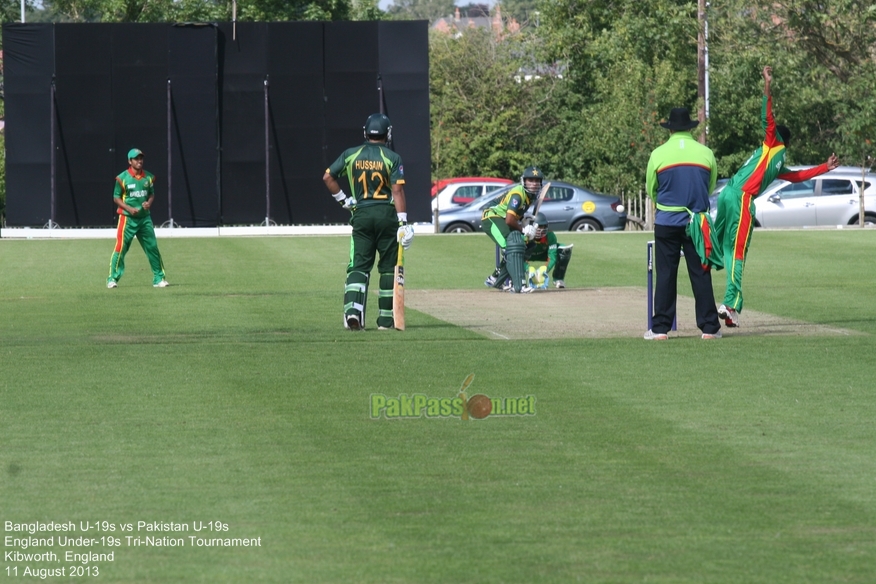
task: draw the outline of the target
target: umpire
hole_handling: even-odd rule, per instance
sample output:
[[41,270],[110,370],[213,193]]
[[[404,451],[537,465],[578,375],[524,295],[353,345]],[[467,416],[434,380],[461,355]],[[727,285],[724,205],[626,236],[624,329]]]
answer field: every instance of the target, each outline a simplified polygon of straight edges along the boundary
[[[365,143],[345,150],[326,170],[323,179],[330,193],[345,208],[351,210],[352,237],[344,297],[344,327],[356,331],[365,329],[365,312],[370,274],[378,253],[379,288],[377,330],[389,330],[394,328],[392,305],[393,299],[394,269],[397,258],[399,242],[406,249],[411,245],[414,233],[412,227],[407,224],[404,171],[401,157],[386,145],[391,138],[392,127],[388,116],[381,114],[373,114],[367,118],[364,127]],[[337,181],[346,176],[351,193],[348,197]]]
[[657,209],[655,220],[655,261],[657,273],[652,328],[643,335],[646,340],[666,340],[676,314],[677,278],[681,250],[683,250],[695,300],[696,320],[703,339],[713,339],[721,337],[708,260],[703,261],[697,244],[691,234],[699,240],[710,237],[708,220],[709,196],[716,184],[717,174],[715,157],[710,149],[693,139],[690,130],[698,125],[698,121],[691,121],[687,108],[673,108],[670,113],[669,120],[660,125],[670,130],[670,139],[651,153],[646,174],[646,188],[649,196],[655,200]]

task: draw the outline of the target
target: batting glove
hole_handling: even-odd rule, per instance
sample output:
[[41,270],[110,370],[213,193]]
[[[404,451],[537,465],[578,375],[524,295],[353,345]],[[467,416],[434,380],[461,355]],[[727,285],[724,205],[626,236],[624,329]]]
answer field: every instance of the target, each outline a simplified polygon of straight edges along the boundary
[[525,238],[530,239],[534,239],[536,231],[536,226],[533,224],[531,224],[526,226],[522,229],[522,233]]
[[412,243],[414,235],[414,231],[411,225],[404,224],[399,226],[397,233],[397,239],[404,249],[408,249]]

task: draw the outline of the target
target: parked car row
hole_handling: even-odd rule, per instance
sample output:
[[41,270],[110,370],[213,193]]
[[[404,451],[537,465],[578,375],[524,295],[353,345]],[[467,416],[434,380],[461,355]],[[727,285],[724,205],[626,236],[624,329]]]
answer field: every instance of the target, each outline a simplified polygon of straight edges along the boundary
[[[859,223],[862,175],[861,169],[856,167],[840,167],[834,170],[809,180],[797,183],[780,180],[774,181],[755,201],[755,228],[855,225]],[[560,181],[554,181],[540,210],[547,216],[551,230],[559,231],[619,231],[625,228],[627,214],[619,198],[594,192],[579,186]],[[480,231],[482,213],[488,207],[496,204],[516,183],[507,179],[475,177],[463,177],[437,182],[432,205],[439,213],[439,231],[449,233]],[[876,225],[876,173],[866,172],[863,181],[865,224]],[[712,217],[716,217],[718,195],[730,179],[720,179],[710,198]]]
[[[627,215],[621,201],[618,197],[596,193],[569,183],[553,180],[540,209],[547,218],[551,229],[557,231],[617,231],[625,229]],[[462,207],[439,213],[439,227],[441,232],[452,233],[470,232],[480,230],[482,213],[487,208],[498,203],[501,199],[514,185],[512,184],[485,195]]]
[[[839,167],[832,171],[800,183],[777,180],[767,187],[762,194],[755,199],[755,228],[855,225],[859,224],[862,170],[855,167]],[[865,224],[876,225],[876,174],[867,172],[864,177]],[[718,195],[729,181],[722,179],[711,195],[711,214],[716,217]]]
[[501,178],[481,177],[461,177],[435,181],[432,190],[432,210],[444,211],[453,208],[465,205],[482,196],[512,183],[513,181]]

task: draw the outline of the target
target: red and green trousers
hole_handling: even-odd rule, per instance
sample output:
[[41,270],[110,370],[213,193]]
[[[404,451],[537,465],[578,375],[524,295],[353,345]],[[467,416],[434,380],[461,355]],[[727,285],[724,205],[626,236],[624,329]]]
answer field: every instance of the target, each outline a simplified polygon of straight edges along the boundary
[[755,213],[754,196],[729,185],[719,193],[717,215],[714,227],[718,244],[722,247],[724,267],[726,271],[726,288],[723,304],[741,313],[743,305],[742,283],[744,266],[753,230]]
[[111,259],[110,272],[107,281],[119,282],[125,270],[125,257],[134,238],[138,240],[146,255],[153,273],[153,285],[158,283],[165,279],[165,273],[163,263],[156,240],[153,223],[150,214],[143,217],[132,217],[124,215],[119,215],[116,242]]

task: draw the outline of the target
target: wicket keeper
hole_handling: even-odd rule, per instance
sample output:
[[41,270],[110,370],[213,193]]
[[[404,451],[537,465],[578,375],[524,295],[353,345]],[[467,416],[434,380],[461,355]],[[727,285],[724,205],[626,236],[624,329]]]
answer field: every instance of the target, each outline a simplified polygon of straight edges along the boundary
[[[536,230],[532,240],[528,242],[525,253],[526,270],[529,274],[528,261],[546,262],[545,273],[550,274],[554,282],[555,287],[560,289],[565,288],[564,278],[570,260],[573,244],[565,245],[560,244],[554,232],[549,229],[547,217],[540,211],[535,218]],[[547,287],[547,279],[542,286]]]

